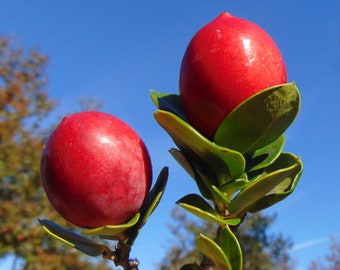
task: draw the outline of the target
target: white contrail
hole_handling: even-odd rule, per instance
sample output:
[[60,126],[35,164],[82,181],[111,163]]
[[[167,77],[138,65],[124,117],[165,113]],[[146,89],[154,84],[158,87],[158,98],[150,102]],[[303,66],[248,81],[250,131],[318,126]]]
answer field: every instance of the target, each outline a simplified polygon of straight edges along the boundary
[[298,244],[293,246],[292,251],[296,251],[299,250],[313,246],[314,246],[323,242],[331,240],[330,239],[330,237],[322,237],[324,238],[320,238],[304,242],[305,243]]
[[333,238],[336,238],[340,236],[340,233],[338,233],[330,236],[314,239],[304,242],[300,244],[294,245],[292,249],[292,251],[295,251],[299,250],[313,246],[317,245],[324,242],[329,241]]

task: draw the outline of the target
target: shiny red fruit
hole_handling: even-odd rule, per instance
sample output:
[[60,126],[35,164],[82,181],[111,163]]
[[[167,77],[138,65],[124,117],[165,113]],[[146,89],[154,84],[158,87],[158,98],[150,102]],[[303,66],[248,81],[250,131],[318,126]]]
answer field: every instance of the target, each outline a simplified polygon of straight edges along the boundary
[[41,165],[41,175],[44,188],[51,203],[60,215],[71,223],[84,228],[94,228],[109,225],[121,224],[129,220],[141,207],[149,191],[152,179],[152,170],[151,163],[147,149],[138,134],[129,126],[117,118],[105,113],[92,111],[73,114],[65,117],[49,137],[43,149]]
[[228,13],[223,13],[197,32],[189,44],[182,61],[179,84],[180,90],[180,95],[186,115],[193,126],[208,138],[213,139],[215,132],[225,117],[242,102],[256,93],[271,86],[287,83],[287,76],[284,61],[278,47],[270,36],[261,28],[255,24],[246,20],[232,16]]

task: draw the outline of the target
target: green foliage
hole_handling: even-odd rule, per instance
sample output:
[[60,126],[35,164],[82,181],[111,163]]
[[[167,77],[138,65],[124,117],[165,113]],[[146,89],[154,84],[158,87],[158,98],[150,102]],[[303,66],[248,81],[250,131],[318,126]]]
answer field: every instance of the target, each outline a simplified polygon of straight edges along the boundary
[[[155,119],[168,133],[179,149],[170,149],[171,153],[178,162],[189,174],[195,181],[202,195],[212,201],[217,211],[226,218],[241,218],[247,212],[255,212],[268,207],[284,199],[293,192],[300,178],[303,168],[300,158],[290,153],[282,153],[285,141],[283,132],[287,129],[294,120],[299,111],[300,103],[299,91],[294,83],[290,83],[272,87],[262,91],[248,99],[241,104],[224,119],[216,133],[214,141],[208,140],[188,123],[184,115],[179,96],[171,94],[162,94],[155,91],[151,91],[151,97],[158,109],[154,114]],[[191,204],[186,200],[186,205]]]
[[[300,158],[291,153],[282,153],[285,141],[284,133],[297,116],[300,106],[300,95],[295,83],[288,83],[264,89],[243,102],[228,115],[224,119],[217,130],[213,140],[209,140],[191,125],[186,118],[178,95],[170,94],[169,95],[151,91],[151,97],[158,109],[154,114],[156,120],[172,138],[178,149],[171,149],[170,153],[195,181],[202,196],[195,194],[189,194],[178,200],[177,204],[203,220],[213,222],[220,225],[214,240],[203,235],[197,236],[196,247],[211,261],[204,265],[200,265],[203,270],[212,269],[212,264],[219,269],[241,269],[242,253],[237,239],[230,228],[236,225],[249,213],[254,213],[269,207],[285,198],[293,192],[304,169]],[[185,269],[196,269],[198,264],[186,264]],[[224,237],[228,238],[233,247],[223,244]]]
[[[285,270],[294,269],[292,260],[289,254],[289,250],[292,246],[291,240],[279,234],[271,234],[268,232],[271,225],[275,222],[276,216],[274,215],[270,216],[259,213],[255,213],[248,216],[243,223],[239,226],[236,234],[243,251],[242,270],[265,270],[276,269]],[[196,219],[191,218],[179,208],[175,208],[172,213],[174,221],[170,227],[171,231],[174,236],[169,245],[165,256],[156,269],[165,270],[180,269],[183,264],[186,268],[181,269],[197,269],[204,258],[201,252],[195,248],[196,237],[203,232],[206,237],[213,238],[216,234],[217,226],[209,222],[202,222]],[[221,234],[221,248],[228,253],[231,262],[233,259],[233,265],[240,263],[240,258],[231,254],[240,254],[232,250],[238,245],[231,243],[234,234],[224,230]]]
[[[196,246],[205,256],[210,257],[213,262],[217,270],[233,269],[228,257],[225,252],[215,241],[208,237],[202,234],[201,234],[197,237],[196,242]],[[239,270],[241,268],[235,268],[235,270]]]
[[[44,140],[49,130],[43,128],[42,123],[53,109],[54,103],[49,97],[46,88],[47,83],[46,66],[48,62],[48,57],[39,53],[36,49],[28,51],[15,45],[12,40],[4,37],[0,39],[0,225],[0,259],[10,255],[23,261],[25,269],[92,269],[94,265],[82,259],[78,254],[71,252],[45,234],[41,229],[37,220],[43,212],[50,218],[59,222],[64,225],[69,225],[62,220],[52,208],[43,192],[40,180],[40,158]],[[106,265],[102,265],[104,270]]]

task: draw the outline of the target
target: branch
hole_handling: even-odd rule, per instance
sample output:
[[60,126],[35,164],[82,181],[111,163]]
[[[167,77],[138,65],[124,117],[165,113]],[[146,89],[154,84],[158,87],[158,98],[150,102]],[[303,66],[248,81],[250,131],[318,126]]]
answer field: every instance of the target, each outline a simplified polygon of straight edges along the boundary
[[137,259],[130,259],[129,257],[131,249],[131,247],[119,241],[116,249],[109,254],[108,254],[104,250],[103,254],[103,258],[106,259],[112,260],[114,262],[115,266],[119,266],[123,267],[124,270],[138,270],[139,262]]

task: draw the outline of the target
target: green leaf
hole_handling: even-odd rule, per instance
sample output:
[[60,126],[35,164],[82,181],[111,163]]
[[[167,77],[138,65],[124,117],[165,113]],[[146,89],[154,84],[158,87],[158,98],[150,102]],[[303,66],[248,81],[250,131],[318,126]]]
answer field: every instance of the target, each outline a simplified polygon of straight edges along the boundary
[[229,204],[230,202],[229,198],[214,185],[211,183],[207,177],[199,172],[198,171],[199,177],[197,178],[200,178],[202,182],[209,191],[213,198],[211,198],[214,202],[214,203],[218,205],[222,205],[222,208],[224,208],[224,206]]
[[212,192],[212,193],[216,201],[220,201],[221,202],[225,205],[228,205],[230,202],[229,198],[220,190],[215,186],[213,185],[211,186]]
[[115,236],[118,236],[129,228],[135,225],[138,221],[140,217],[140,213],[137,213],[130,221],[124,224],[116,225],[106,225],[102,227],[95,228],[83,231],[82,234],[87,235],[100,235],[102,239],[103,238],[112,239],[116,239]]
[[96,256],[103,255],[104,253],[108,254],[112,253],[110,249],[104,245],[98,244],[71,231],[67,230],[53,222],[48,220],[39,220],[42,227],[49,235],[58,240],[69,246],[74,248],[90,256]]
[[154,90],[151,90],[150,95],[152,100],[159,110],[160,108],[159,99],[160,99],[169,95],[170,94],[165,93],[161,93]]
[[202,219],[212,222],[220,222],[220,217],[218,213],[211,207],[209,203],[206,202],[203,198],[196,194],[188,194],[176,202],[179,205],[191,213]]
[[293,175],[291,181],[286,181],[279,185],[274,188],[265,196],[251,205],[251,207],[247,210],[250,212],[256,212],[264,209],[269,207],[278,202],[284,199],[292,193],[295,189],[298,183],[302,173],[303,169],[303,165],[300,159],[297,160],[298,168],[300,168],[296,171],[295,178]]
[[220,185],[230,180],[230,177],[238,177],[244,172],[245,166],[245,160],[241,153],[217,145],[206,138],[191,126],[173,113],[161,110],[159,110],[153,115],[158,122],[168,133],[171,136],[175,143],[188,159],[198,162],[205,170],[216,174],[217,182],[216,184]]
[[282,151],[285,143],[285,137],[283,133],[278,139],[262,148],[259,149],[252,153],[247,157],[246,158],[246,171],[249,172],[255,171],[266,167],[273,163],[278,157]]
[[[198,188],[200,192],[204,197],[208,199],[212,199],[213,197],[206,185],[201,178],[195,165],[190,163],[190,161],[186,158],[182,152],[176,149],[170,149],[170,152],[172,155],[176,160],[187,172],[196,183]],[[206,177],[210,179],[207,175]],[[202,171],[201,174],[203,174]]]
[[195,174],[193,166],[190,163],[184,155],[178,150],[173,148],[169,151],[171,154],[175,159],[185,170],[193,179],[195,178]]
[[227,219],[223,218],[200,196],[196,194],[188,194],[176,202],[177,204],[189,212],[204,220],[217,223],[220,224],[224,224],[235,225],[239,224],[240,220],[239,218]]
[[168,94],[160,93],[154,90],[151,90],[151,97],[153,101],[158,108],[158,109],[171,112],[178,116],[186,121],[186,118],[182,108],[182,105],[179,96],[175,94]]
[[241,189],[247,185],[249,181],[247,179],[243,179],[241,178],[239,179],[235,179],[234,181],[230,182],[227,183],[220,188],[221,191],[225,193],[228,198],[232,197],[233,194],[237,191]]
[[228,226],[226,226],[221,229],[220,235],[221,247],[224,252],[228,258],[231,266],[231,269],[236,270],[242,270],[243,260],[242,255],[242,251],[239,243],[236,237],[233,232],[232,232]]
[[238,151],[242,153],[251,152],[263,147],[274,141],[281,136],[294,120],[298,113],[300,105],[300,97],[298,89],[294,83],[290,83],[272,87],[264,90],[256,94],[245,101],[241,104],[224,119],[217,131],[215,135],[214,141],[219,145]]
[[139,226],[143,226],[150,215],[151,215],[158,205],[164,193],[165,188],[168,180],[169,171],[168,167],[163,167],[153,187],[149,193],[145,201],[142,206],[140,213],[141,213],[141,217]]
[[282,199],[290,194],[296,186],[297,181],[301,174],[302,170],[302,164],[300,159],[294,155],[289,153],[282,153],[276,161],[270,166],[266,168],[264,174],[259,178],[253,181],[250,181],[248,185],[240,191],[240,193],[233,199],[229,205],[228,210],[233,216],[237,216],[241,213],[254,209],[253,207],[257,205],[259,201],[265,197],[278,192]]
[[233,270],[228,258],[219,245],[211,239],[206,236],[202,234],[200,234],[200,235],[196,240],[196,245],[199,250],[205,255],[213,261],[215,265],[218,270]]
[[137,224],[131,228],[128,232],[128,240],[127,244],[132,246],[139,233],[140,230],[145,224],[150,215],[151,215],[158,205],[164,193],[165,188],[168,180],[169,171],[168,167],[163,167],[153,187],[149,193],[139,212],[140,214],[140,218]]

